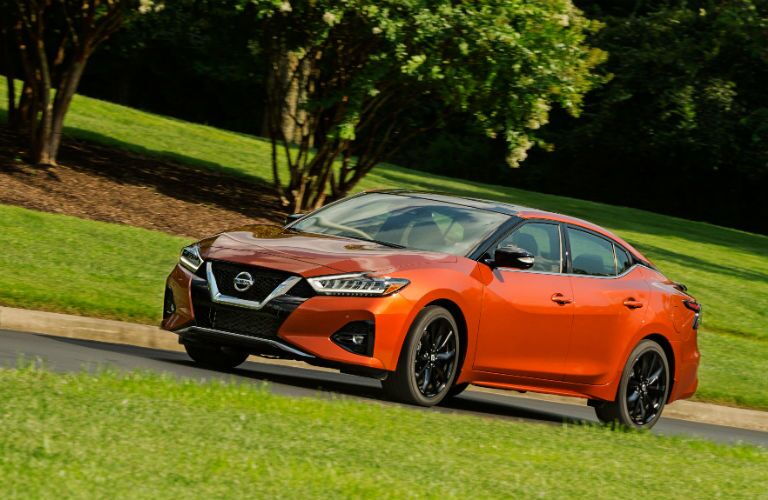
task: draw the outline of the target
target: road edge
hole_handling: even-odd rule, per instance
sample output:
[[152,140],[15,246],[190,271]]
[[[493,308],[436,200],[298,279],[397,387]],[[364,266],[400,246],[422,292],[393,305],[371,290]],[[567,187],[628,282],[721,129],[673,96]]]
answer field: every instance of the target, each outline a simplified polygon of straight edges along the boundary
[[[51,312],[0,306],[0,330],[11,330],[20,332],[111,343],[174,351],[183,351],[183,347],[179,345],[176,336],[156,326]],[[665,417],[695,422],[768,432],[768,412],[690,401],[678,401],[667,406],[664,412]],[[586,400],[541,394],[528,393],[522,396],[574,405],[586,405]],[[259,362],[291,366],[307,366],[299,362],[257,358]],[[510,392],[472,387],[473,391],[508,394]]]

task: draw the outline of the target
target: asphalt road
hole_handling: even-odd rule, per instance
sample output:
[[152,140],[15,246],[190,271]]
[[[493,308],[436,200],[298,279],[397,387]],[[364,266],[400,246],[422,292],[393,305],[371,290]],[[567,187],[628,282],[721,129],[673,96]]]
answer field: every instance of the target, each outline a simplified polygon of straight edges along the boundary
[[[248,362],[228,374],[196,367],[184,353],[0,330],[0,366],[14,367],[20,357],[31,358],[40,357],[49,369],[61,372],[70,372],[107,366],[125,370],[147,370],[172,373],[178,376],[198,379],[227,378],[234,377],[244,382],[268,382],[272,392],[293,397],[325,397],[341,395],[360,399],[381,401],[383,397],[379,382],[375,380],[314,369],[309,365],[305,368],[253,362]],[[597,422],[592,409],[588,407],[526,398],[509,395],[492,394],[469,390],[462,395],[441,406],[423,411],[438,411],[469,414],[554,425],[564,422]],[[768,433],[692,422],[663,417],[652,431],[659,434],[695,436],[726,443],[745,442],[768,447]]]

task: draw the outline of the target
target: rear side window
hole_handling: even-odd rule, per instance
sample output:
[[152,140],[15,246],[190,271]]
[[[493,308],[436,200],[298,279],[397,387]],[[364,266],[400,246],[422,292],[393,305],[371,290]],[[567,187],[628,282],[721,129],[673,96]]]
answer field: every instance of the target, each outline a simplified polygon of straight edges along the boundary
[[568,234],[571,253],[573,272],[574,274],[598,276],[612,276],[616,274],[613,248],[613,244],[607,240],[591,234],[587,232],[568,227]]
[[614,245],[615,250],[616,254],[617,274],[622,274],[632,266],[632,260],[627,252],[621,247],[617,245]]

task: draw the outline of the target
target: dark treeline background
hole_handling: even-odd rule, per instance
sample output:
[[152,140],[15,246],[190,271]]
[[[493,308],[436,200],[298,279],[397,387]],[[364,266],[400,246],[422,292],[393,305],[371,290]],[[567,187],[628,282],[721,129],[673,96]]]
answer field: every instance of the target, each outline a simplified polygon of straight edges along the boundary
[[[768,234],[768,212],[762,199],[768,186],[768,1],[654,1],[584,0],[574,2],[590,17],[601,20],[605,25],[590,43],[609,52],[609,60],[598,69],[611,77],[607,84],[588,94],[582,115],[575,119],[556,109],[542,134],[545,141],[534,149],[520,168],[512,169],[505,162],[506,149],[502,141],[489,139],[467,119],[455,118],[440,131],[417,139],[390,161],[411,167],[447,175],[636,207]],[[165,2],[165,9],[152,16],[140,16],[111,38],[93,57],[80,86],[81,93],[164,114],[247,133],[264,134],[265,69],[248,9],[237,9],[235,0],[175,0]]]

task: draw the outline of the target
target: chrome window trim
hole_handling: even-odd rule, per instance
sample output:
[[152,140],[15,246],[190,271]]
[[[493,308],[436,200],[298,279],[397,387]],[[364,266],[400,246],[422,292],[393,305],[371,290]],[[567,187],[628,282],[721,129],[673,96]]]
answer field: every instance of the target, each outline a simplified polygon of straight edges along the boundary
[[275,340],[258,337],[254,337],[216,329],[196,326],[192,326],[173,332],[180,335],[198,332],[206,333],[239,339],[258,342],[268,344],[295,355],[307,358],[314,358],[315,356],[299,350],[291,346]]
[[635,263],[620,275],[604,276],[569,273],[561,273],[538,271],[525,270],[503,267],[494,268],[503,271],[519,273],[541,274],[545,275],[566,276],[585,278],[608,279],[616,279],[621,278],[632,272],[633,269],[637,267],[647,267],[640,263]]
[[215,277],[212,270],[212,264],[209,260],[206,264],[206,274],[210,296],[212,301],[216,303],[254,310],[259,310],[266,306],[269,302],[278,297],[284,295],[295,285],[303,278],[296,276],[291,276],[279,284],[262,302],[242,299],[235,297],[223,294],[219,291]]
[[[504,239],[528,223],[546,223],[560,225],[559,231],[562,245],[561,254],[561,272],[551,272],[526,270],[504,267],[496,267],[492,269],[506,272],[525,273],[545,275],[568,276],[583,278],[612,279],[618,279],[623,277],[632,272],[636,266],[659,272],[645,262],[638,259],[620,243],[605,235],[596,232],[589,228],[565,222],[556,221],[551,219],[537,218],[523,219],[511,227],[501,236],[496,238],[494,242],[487,248],[489,249],[499,245]],[[570,258],[570,241],[567,240],[567,229],[572,228],[598,237],[612,244],[612,249],[614,256],[614,269],[618,270],[616,256],[616,249],[617,247],[624,251],[630,258],[634,260],[634,263],[622,273],[617,275],[605,276],[578,274],[570,272],[566,272],[567,263]]]

